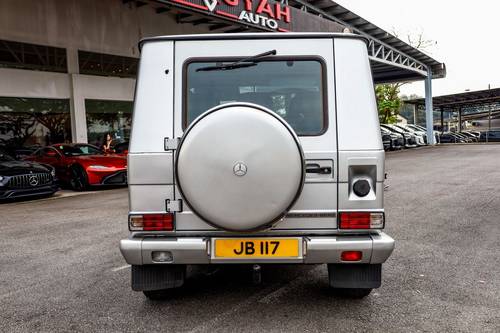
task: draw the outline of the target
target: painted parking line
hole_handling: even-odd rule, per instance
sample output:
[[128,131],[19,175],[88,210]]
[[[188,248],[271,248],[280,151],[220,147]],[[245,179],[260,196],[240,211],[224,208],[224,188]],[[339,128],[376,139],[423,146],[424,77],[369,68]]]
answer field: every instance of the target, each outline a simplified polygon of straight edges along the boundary
[[130,267],[130,265],[126,265],[112,269],[112,272],[116,272]]
[[258,300],[259,303],[269,304],[277,302],[281,298],[286,294],[293,291],[294,288],[296,288],[302,284],[306,283],[307,281],[311,281],[314,276],[322,269],[324,269],[323,265],[319,265],[304,274],[297,277],[291,281],[286,284],[284,284],[281,288],[277,289]]

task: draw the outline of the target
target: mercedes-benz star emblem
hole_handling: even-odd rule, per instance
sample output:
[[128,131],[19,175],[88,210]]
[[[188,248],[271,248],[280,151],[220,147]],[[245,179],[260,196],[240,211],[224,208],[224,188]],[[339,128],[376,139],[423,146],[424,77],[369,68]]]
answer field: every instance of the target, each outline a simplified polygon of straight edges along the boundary
[[37,176],[32,175],[32,176],[29,177],[29,184],[32,186],[37,186],[39,182]]
[[241,177],[245,175],[246,175],[247,171],[247,167],[244,163],[240,162],[237,162],[233,167],[233,173],[237,176]]

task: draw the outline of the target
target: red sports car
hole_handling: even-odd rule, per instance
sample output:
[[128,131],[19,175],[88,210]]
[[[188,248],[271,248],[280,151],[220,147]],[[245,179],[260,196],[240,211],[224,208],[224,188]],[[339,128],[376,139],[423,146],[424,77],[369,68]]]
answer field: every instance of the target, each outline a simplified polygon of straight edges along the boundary
[[127,185],[127,160],[125,156],[106,154],[101,150],[95,146],[87,144],[76,144],[56,144],[41,148],[25,159],[53,166],[60,181],[69,185],[75,190],[81,191],[86,189],[90,186],[109,185]]

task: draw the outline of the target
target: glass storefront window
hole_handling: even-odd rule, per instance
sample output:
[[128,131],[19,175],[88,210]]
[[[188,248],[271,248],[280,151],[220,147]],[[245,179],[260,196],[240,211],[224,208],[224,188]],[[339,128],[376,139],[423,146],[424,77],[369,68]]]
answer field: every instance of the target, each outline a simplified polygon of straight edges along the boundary
[[85,102],[87,125],[88,143],[102,148],[106,141],[107,134],[109,133],[113,141],[112,146],[123,142],[128,142],[130,135],[132,116],[133,102],[125,101],[93,100],[87,99]]
[[53,47],[49,46],[3,40],[0,40],[0,68],[10,68],[36,70],[58,72],[67,72],[67,57],[65,48]]
[[139,59],[137,58],[127,57],[115,55],[83,51],[78,51],[79,67],[79,73],[83,74],[108,76],[127,77],[136,78]]
[[22,148],[34,149],[37,147],[57,143],[71,142],[71,132],[70,109],[69,100],[63,99],[51,99],[8,97],[0,97],[0,145],[10,150],[19,150]]

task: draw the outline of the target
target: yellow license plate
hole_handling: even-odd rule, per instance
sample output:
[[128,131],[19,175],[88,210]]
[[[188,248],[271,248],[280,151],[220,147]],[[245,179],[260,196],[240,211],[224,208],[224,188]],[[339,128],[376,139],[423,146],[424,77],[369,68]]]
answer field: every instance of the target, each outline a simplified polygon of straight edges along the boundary
[[220,258],[280,258],[299,257],[299,239],[215,239],[215,257]]

